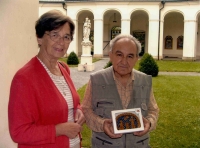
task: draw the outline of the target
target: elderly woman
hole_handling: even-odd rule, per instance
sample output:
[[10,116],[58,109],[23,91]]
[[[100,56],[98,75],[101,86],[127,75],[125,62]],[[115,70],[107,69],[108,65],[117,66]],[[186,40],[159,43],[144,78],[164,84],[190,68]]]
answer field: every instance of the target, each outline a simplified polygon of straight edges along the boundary
[[52,10],[42,15],[37,21],[35,26],[38,45],[40,48],[39,53],[34,57],[24,66],[18,70],[14,77],[11,85],[8,111],[10,135],[14,142],[18,143],[18,148],[80,148],[80,132],[82,128],[82,125],[85,121],[84,116],[80,108],[80,100],[70,76],[69,67],[64,63],[57,62],[59,58],[64,56],[67,51],[70,44],[73,39],[73,36],[75,27],[73,21],[68,17],[62,14],[60,11]]

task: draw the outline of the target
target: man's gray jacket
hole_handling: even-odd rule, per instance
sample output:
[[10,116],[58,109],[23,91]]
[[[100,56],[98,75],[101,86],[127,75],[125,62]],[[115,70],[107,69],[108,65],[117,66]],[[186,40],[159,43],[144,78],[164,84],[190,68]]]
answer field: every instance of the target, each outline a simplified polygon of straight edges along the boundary
[[[111,111],[116,110],[121,110],[123,109],[121,100],[117,90],[117,85],[116,87],[115,81],[113,77],[113,68],[112,66],[108,68],[99,72],[95,73],[91,75],[92,95],[92,105],[94,113],[99,116],[103,118],[112,119],[111,115]],[[145,135],[141,137],[135,136],[131,133],[123,134],[122,138],[113,139],[108,136],[103,132],[94,132],[93,130],[92,135],[92,148],[144,148],[148,148],[149,139],[149,135],[148,133]],[[146,117],[148,113],[148,106],[152,84],[152,77],[136,70],[133,70],[134,74],[133,91],[132,91],[130,103],[128,105],[127,109],[136,108],[141,108],[142,113],[143,117]]]

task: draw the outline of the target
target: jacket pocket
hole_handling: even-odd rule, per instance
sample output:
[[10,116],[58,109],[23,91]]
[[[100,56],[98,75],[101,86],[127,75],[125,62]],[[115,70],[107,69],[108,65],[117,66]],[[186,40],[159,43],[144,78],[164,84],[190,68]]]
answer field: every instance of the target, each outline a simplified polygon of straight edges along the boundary
[[149,143],[149,137],[143,137],[145,138],[141,138],[141,140],[139,140],[136,142],[137,148],[150,148]]
[[92,148],[123,148],[123,144],[119,142],[121,141],[117,139],[103,138],[105,137],[96,136],[92,138]]
[[107,100],[103,99],[105,100],[98,100],[96,103],[94,112],[98,115],[103,118],[111,118],[111,112],[114,108],[114,102],[110,101],[111,100]]

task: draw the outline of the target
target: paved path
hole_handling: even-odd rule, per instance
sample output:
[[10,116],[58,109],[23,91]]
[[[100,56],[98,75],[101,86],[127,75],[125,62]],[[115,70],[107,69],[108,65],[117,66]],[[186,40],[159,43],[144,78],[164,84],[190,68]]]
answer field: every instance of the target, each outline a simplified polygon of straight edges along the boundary
[[[109,60],[109,58],[103,58],[103,59],[98,61],[94,63],[95,65],[95,70],[90,72],[82,72],[78,71],[78,68],[76,67],[72,67],[70,68],[71,76],[72,79],[74,83],[77,90],[83,86],[84,85],[88,83],[90,76],[90,74],[100,70],[103,69]],[[173,75],[190,76],[200,76],[200,73],[194,72],[159,72],[159,75]]]
[[108,62],[110,60],[107,58],[103,58],[103,59],[98,61],[94,63],[95,67],[94,71],[88,72],[78,71],[78,68],[76,67],[70,67],[70,69],[71,77],[73,81],[76,88],[77,89],[81,88],[84,85],[88,83],[90,76],[90,74],[100,70],[103,69]]

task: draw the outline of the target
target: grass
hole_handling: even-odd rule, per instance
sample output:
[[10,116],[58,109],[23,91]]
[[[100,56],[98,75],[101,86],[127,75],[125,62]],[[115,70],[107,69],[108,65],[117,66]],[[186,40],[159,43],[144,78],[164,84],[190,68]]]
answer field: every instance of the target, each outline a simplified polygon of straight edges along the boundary
[[199,92],[200,85],[200,81],[199,77],[185,76],[160,76],[153,78],[153,82],[154,94],[160,109],[160,114],[157,129],[151,133],[151,146],[154,148],[195,148],[200,147],[200,125],[199,127],[200,119],[200,110],[199,106],[200,102],[200,90]]
[[[154,94],[160,110],[159,118],[158,122],[157,129],[150,133],[150,144],[152,148],[200,148],[200,106],[199,108],[200,101],[200,90],[199,92],[200,84],[200,78],[195,76],[168,76],[160,75],[157,77],[153,77],[153,84]],[[200,62],[186,61],[172,61],[156,60],[159,67],[159,71],[176,72],[200,72]],[[82,146],[88,148],[92,147],[90,142],[91,136],[91,130],[84,123],[82,134]],[[78,90],[81,100],[82,101],[86,87],[86,84]],[[139,65],[139,61],[135,64],[135,69],[138,69]],[[101,59],[93,58],[93,63]],[[61,58],[60,60],[66,62],[67,58]],[[71,67],[76,65],[68,65]]]
[[[160,75],[157,77],[153,77],[153,84],[154,94],[157,102],[160,109],[160,113],[157,128],[156,130],[150,133],[151,138],[150,142],[151,148],[200,148],[200,106],[199,108],[200,101],[200,90],[199,92],[200,84],[200,78],[197,76],[168,76]],[[160,60],[156,61],[159,67],[159,71],[178,72],[200,72],[200,62],[184,61],[168,61]],[[91,140],[91,131],[84,123],[82,134],[83,141],[81,146],[89,148],[91,147],[90,138]],[[78,92],[82,100],[84,96],[86,85],[78,90]],[[139,64],[139,60],[134,67],[138,70]]]
[[[152,148],[200,148],[200,125],[199,127],[200,119],[200,106],[199,108],[200,100],[200,90],[199,92],[200,84],[200,78],[196,76],[165,76],[160,76],[153,78],[153,84],[154,94],[160,109],[160,113],[157,128],[155,131],[151,132],[151,139],[150,144]],[[89,148],[90,146],[91,131],[84,124],[84,129],[82,133],[83,139],[82,143],[83,147]],[[82,101],[85,91],[86,85],[78,90],[78,92]]]
[[[190,61],[175,61],[159,60],[160,61],[156,60],[157,63],[159,68],[159,71],[172,72],[200,72],[200,62]],[[136,69],[138,69],[139,65],[139,61],[138,61],[135,66]]]
[[[90,143],[91,135],[91,131],[87,126],[85,123],[83,126],[82,134],[81,132],[82,137],[83,141],[82,139],[82,146],[85,147],[89,148],[91,144]],[[78,90],[78,93],[80,97],[81,101],[82,102],[84,95],[87,84],[85,85],[81,88]]]
[[[161,60],[156,60],[157,63],[159,68],[159,71],[170,72],[200,72],[200,62],[192,61],[177,61]],[[93,63],[102,59],[99,58],[93,58]],[[135,69],[138,69],[139,65],[139,59],[135,66]],[[67,58],[60,58],[60,60],[66,62],[67,64]],[[69,65],[69,67],[76,67],[79,65]],[[80,57],[79,60],[80,62]]]

